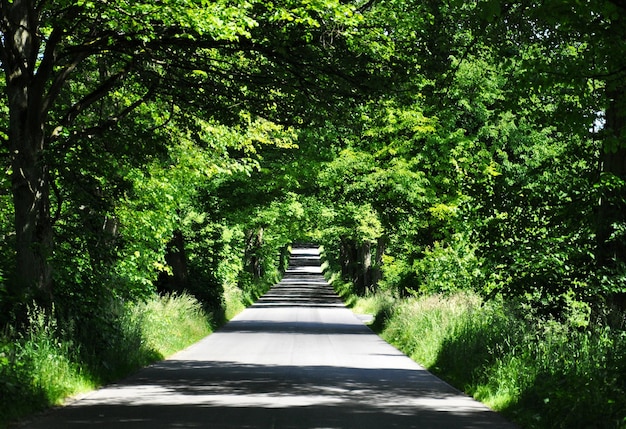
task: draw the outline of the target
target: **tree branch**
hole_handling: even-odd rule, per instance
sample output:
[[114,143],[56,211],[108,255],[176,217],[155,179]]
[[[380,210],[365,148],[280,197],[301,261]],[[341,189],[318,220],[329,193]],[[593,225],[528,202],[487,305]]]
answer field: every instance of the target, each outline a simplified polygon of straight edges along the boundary
[[119,112],[117,115],[109,117],[107,120],[100,124],[86,129],[75,135],[92,135],[99,134],[111,128],[118,123],[141,105],[153,97],[156,93],[159,84],[154,84],[144,95]]
[[365,3],[357,8],[357,11],[361,13],[362,13],[371,8],[377,1],[378,0],[370,0]]
[[51,177],[50,182],[50,186],[53,192],[56,197],[57,203],[54,215],[51,218],[51,222],[53,226],[57,223],[61,216],[63,200],[61,193],[56,184],[54,178]]
[[70,63],[55,77],[49,90],[42,103],[42,113],[46,113],[51,105],[59,95],[62,88],[67,81],[71,74],[75,69],[84,59],[88,57],[88,53],[83,53],[74,57]]
[[72,106],[66,114],[60,124],[61,126],[66,127],[70,125],[77,118],[79,114],[94,103],[108,94],[119,81],[123,80],[123,79],[133,67],[134,61],[130,60],[123,69],[106,80],[96,89]]

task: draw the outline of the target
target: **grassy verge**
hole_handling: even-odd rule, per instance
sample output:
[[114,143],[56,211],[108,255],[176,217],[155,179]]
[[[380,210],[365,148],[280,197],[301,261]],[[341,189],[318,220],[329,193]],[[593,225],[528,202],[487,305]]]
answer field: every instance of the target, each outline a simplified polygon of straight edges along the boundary
[[343,294],[355,312],[376,314],[373,326],[386,340],[437,375],[526,428],[626,428],[626,332],[604,328],[578,328],[531,314],[521,305],[495,301],[486,302],[473,293],[459,293],[448,296],[427,296],[418,298],[396,299],[382,293],[364,298],[356,298],[346,293],[344,286]]
[[197,341],[210,333],[209,319],[195,299],[187,295],[156,297],[145,303],[125,306],[118,304],[109,309],[113,316],[101,322],[97,332],[93,332],[93,344],[76,340],[75,329],[72,325],[61,328],[55,320],[39,311],[31,311],[30,327],[26,333],[17,335],[7,330],[0,334],[0,398],[11,398],[0,403],[0,427],[5,427],[9,422],[50,406],[62,403],[66,398],[92,389],[102,384],[126,375],[140,367],[170,355]]
[[224,286],[224,313],[225,321],[229,321],[239,313],[254,303],[273,286],[280,281],[281,277],[279,271],[265,276],[264,278],[254,280],[250,279],[239,282],[241,284],[227,283]]

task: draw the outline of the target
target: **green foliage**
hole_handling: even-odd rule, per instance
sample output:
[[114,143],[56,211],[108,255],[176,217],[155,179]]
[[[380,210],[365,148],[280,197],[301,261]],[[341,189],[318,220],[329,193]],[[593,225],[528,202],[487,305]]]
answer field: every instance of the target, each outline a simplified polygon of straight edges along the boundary
[[[54,275],[50,289],[59,321],[20,318],[33,292],[16,290],[16,214],[11,195],[18,187],[21,145],[9,137],[30,134],[10,127],[20,115],[7,98],[0,105],[0,239],[0,322],[24,328],[5,336],[0,362],[28,386],[31,369],[20,372],[17,356],[33,368],[28,335],[41,336],[42,350],[56,350],[52,337],[61,338],[59,372],[72,371],[73,362],[90,362],[95,380],[110,368],[132,368],[169,350],[159,335],[172,327],[159,316],[180,299],[168,298],[153,304],[154,294],[191,294],[220,323],[251,303],[278,278],[290,242],[316,240],[324,244],[328,264],[343,274],[345,294],[376,316],[378,327],[393,313],[389,330],[413,353],[424,335],[433,335],[432,348],[420,357],[500,408],[572,400],[564,391],[593,390],[613,401],[624,388],[597,368],[605,366],[610,374],[621,365],[607,345],[623,352],[625,274],[624,163],[624,7],[617,2],[549,0],[531,5],[488,0],[436,2],[388,0],[355,4],[333,0],[272,3],[257,1],[100,2],[46,2],[28,17],[41,17],[33,33],[39,55],[11,67],[11,55],[4,55],[2,67],[10,79],[0,81],[6,95],[14,73],[30,67],[23,79],[42,122],[29,127],[46,131],[31,162],[50,173],[50,188],[42,190],[40,231],[51,225],[53,244],[33,242],[28,248],[41,250]],[[587,386],[556,382],[557,398],[541,382],[559,377],[591,380]],[[573,401],[573,409],[587,405],[617,418],[618,409],[598,402]],[[50,401],[43,382],[37,381],[33,402]],[[535,320],[508,314],[520,301]],[[6,36],[0,53],[21,52],[7,44],[23,39]],[[420,311],[427,318],[417,323],[433,329],[422,332],[412,326]],[[148,341],[142,323],[151,321],[157,326]],[[447,362],[465,360],[471,368],[458,371]],[[394,313],[395,300],[415,294]],[[585,374],[568,364],[581,358]],[[606,362],[590,351],[595,347],[607,356]],[[554,415],[554,421],[572,421],[572,416]],[[465,382],[465,373],[485,380]],[[349,294],[367,295],[366,304]],[[521,365],[530,368],[524,377],[519,376]],[[615,391],[601,390],[600,379]]]
[[480,261],[476,256],[476,246],[469,242],[465,237],[459,235],[452,238],[451,243],[445,244],[435,242],[433,247],[425,250],[423,255],[419,260],[415,261],[412,268],[416,276],[416,284],[419,288],[416,292],[424,294],[434,294],[447,293],[459,290],[478,290],[482,283],[483,274]]
[[[10,220],[13,215],[11,204],[10,205],[8,195],[3,195],[0,191],[0,237],[2,242],[5,243],[4,246],[0,246],[0,309],[4,314],[9,310],[4,308],[4,306],[7,300],[7,274],[12,273],[12,267],[9,261],[12,261],[13,251],[13,240],[10,227],[11,223]],[[0,179],[0,189],[3,189],[2,179]],[[0,324],[2,321],[2,317],[0,317]]]

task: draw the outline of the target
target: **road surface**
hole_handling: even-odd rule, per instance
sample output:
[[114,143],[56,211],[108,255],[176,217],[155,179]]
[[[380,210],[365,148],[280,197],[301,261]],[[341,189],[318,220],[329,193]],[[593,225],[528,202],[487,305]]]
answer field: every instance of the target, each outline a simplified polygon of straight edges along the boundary
[[68,406],[50,411],[26,423],[25,427],[36,429],[105,428],[292,428],[296,429],[355,428],[514,428],[499,415],[462,394],[428,372],[374,334],[343,304],[321,275],[319,252],[311,248],[295,248],[292,254],[291,264],[283,280],[251,307],[241,313],[220,330],[169,359],[143,369],[130,378],[92,393]]

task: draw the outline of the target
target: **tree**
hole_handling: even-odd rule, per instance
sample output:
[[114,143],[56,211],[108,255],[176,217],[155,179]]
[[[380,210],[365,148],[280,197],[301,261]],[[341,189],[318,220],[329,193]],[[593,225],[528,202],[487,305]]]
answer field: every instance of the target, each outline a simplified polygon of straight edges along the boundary
[[[158,69],[150,55],[149,44],[161,37],[170,36],[170,45],[183,42],[186,34],[196,30],[186,22],[194,13],[198,19],[202,10],[189,1],[175,10],[157,9],[145,3],[112,7],[103,2],[57,2],[53,5],[45,2],[25,1],[9,2],[2,2],[2,42],[0,53],[6,77],[6,90],[9,118],[7,143],[11,157],[13,201],[15,209],[16,255],[16,272],[12,283],[16,294],[36,294],[44,302],[49,302],[52,296],[52,279],[49,261],[52,250],[53,235],[50,211],[50,152],[56,140],[76,123],[78,118],[105,97],[111,95],[129,75],[142,69]],[[133,100],[124,104],[112,104],[113,111],[107,111],[91,125],[73,132],[80,138],[104,128],[109,128],[154,94],[158,81],[147,82]],[[232,29],[222,28],[211,36],[212,41],[236,37]],[[85,84],[79,85],[71,79],[76,76],[85,78]],[[236,31],[246,31],[239,26]]]
[[[53,171],[70,148],[108,130],[114,129],[146,102],[158,98],[173,111],[180,109],[233,124],[240,120],[239,111],[248,109],[276,117],[297,117],[311,109],[310,99],[319,100],[323,90],[325,94],[345,94],[358,78],[334,59],[336,54],[350,50],[346,40],[359,19],[352,6],[333,1],[303,6],[296,4],[267,5],[251,2],[230,5],[225,2],[186,0],[156,3],[148,2],[61,1],[52,3],[30,0],[2,1],[0,12],[2,37],[0,57],[5,75],[9,121],[4,145],[10,157],[16,237],[16,266],[11,291],[22,300],[34,295],[43,304],[52,301],[53,287],[50,259],[53,249],[53,220],[51,215]],[[295,90],[309,89],[298,93],[309,97],[302,100]]]
[[[595,237],[593,252],[596,274],[599,280],[589,280],[595,285],[590,295],[596,294],[599,301],[606,299],[620,301],[624,295],[623,275],[626,256],[626,237],[623,232],[626,221],[624,199],[626,172],[626,154],[624,138],[624,39],[626,35],[625,2],[609,0],[591,0],[579,2],[567,2],[555,0],[546,2],[514,2],[502,7],[491,1],[491,29],[488,33],[491,44],[511,62],[517,62],[514,78],[518,87],[536,100],[550,105],[552,109],[545,109],[544,125],[551,124],[565,137],[593,142],[584,154],[580,153],[574,156],[585,157],[593,167],[593,176],[588,176],[596,191],[589,191],[580,198],[575,198],[579,205],[580,219],[590,219],[590,231]],[[591,209],[594,213],[592,219],[586,215]]]

